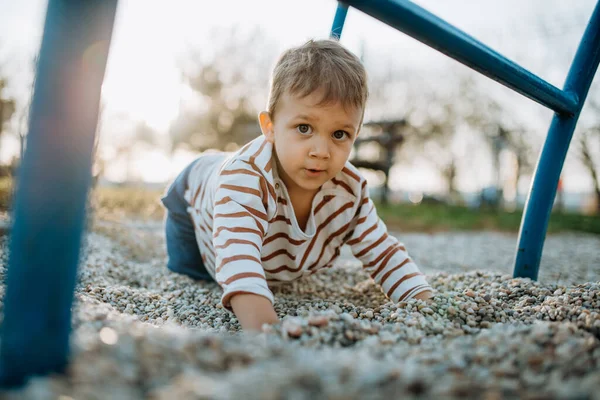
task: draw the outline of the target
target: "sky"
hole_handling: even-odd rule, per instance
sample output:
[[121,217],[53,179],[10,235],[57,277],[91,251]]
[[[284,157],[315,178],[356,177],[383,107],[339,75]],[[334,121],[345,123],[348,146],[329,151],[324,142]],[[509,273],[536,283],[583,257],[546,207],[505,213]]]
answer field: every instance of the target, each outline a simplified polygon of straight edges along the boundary
[[[131,121],[143,121],[165,136],[169,125],[177,115],[185,88],[180,84],[182,59],[193,49],[210,52],[211,43],[207,43],[208,32],[215,28],[235,25],[248,29],[258,25],[271,38],[277,52],[311,38],[327,38],[337,4],[334,0],[255,0],[251,1],[231,0],[212,1],[186,0],[120,0],[118,8],[103,91],[106,115],[115,117],[104,123],[100,134],[106,144],[106,154],[111,155],[110,142],[117,140],[120,133],[119,116],[127,115]],[[556,0],[506,0],[502,2],[487,0],[420,0],[415,2],[452,24],[481,40],[494,49],[560,88],[568,71],[539,64],[546,52],[553,52],[542,39],[534,36],[527,36],[527,41],[520,42],[520,32],[528,32],[528,24],[544,15],[556,15],[547,34],[564,46],[567,59],[574,51],[585,26],[574,25],[569,15],[576,13],[590,16],[595,0],[579,0],[575,5]],[[4,1],[0,2],[0,72],[10,77],[9,95],[25,103],[32,78],[30,66],[39,46],[46,4],[43,0]],[[376,66],[393,58],[396,63],[409,65],[415,70],[427,71],[432,67],[445,68],[454,62],[417,41],[358,11],[350,8],[342,37],[342,43],[357,54],[365,53],[367,66]],[[163,151],[147,152],[136,161],[142,179],[149,181],[169,180],[194,154],[186,154],[173,162]],[[525,113],[532,125],[547,125],[551,114],[532,102],[500,86],[499,93],[519,105],[514,111]],[[403,186],[414,189],[433,190],[441,184],[435,173],[422,165],[403,173]],[[574,162],[568,162],[564,172],[572,177],[564,182],[567,190],[588,190],[590,183]],[[465,190],[473,190],[490,180],[493,173],[490,165],[476,182],[462,182]],[[0,148],[0,157],[6,159],[16,148],[16,141],[6,134]],[[114,162],[108,172],[112,179],[122,179],[123,165]],[[261,43],[256,44],[256,53],[261,53]]]

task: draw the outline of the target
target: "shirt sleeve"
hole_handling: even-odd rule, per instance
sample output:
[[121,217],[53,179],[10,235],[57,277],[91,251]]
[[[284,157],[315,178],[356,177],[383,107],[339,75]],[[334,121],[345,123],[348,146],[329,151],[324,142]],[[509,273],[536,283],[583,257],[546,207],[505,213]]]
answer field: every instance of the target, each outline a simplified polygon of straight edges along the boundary
[[394,237],[388,234],[386,226],[378,216],[374,205],[367,193],[366,185],[363,185],[360,204],[352,223],[353,228],[346,243],[351,246],[352,252],[363,264],[363,266],[391,301],[397,302],[413,298],[418,294],[428,290],[433,291],[418,267],[410,257],[403,244]]
[[261,251],[263,239],[268,227],[267,209],[268,205],[268,193],[266,189],[266,178],[242,161],[236,161],[220,172],[219,183],[215,196],[213,220],[213,243],[216,254],[215,271],[216,281],[223,289],[221,303],[225,309],[232,311],[230,300],[233,295],[243,293],[250,293],[260,295],[265,297],[274,303],[274,297],[267,284],[265,273],[261,261]]

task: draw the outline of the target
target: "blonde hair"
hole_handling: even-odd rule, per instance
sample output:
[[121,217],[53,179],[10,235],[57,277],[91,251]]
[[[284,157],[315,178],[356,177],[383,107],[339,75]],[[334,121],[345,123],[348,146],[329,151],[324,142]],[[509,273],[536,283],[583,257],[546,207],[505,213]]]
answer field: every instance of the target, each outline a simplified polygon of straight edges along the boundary
[[323,97],[317,105],[324,105],[340,101],[344,107],[362,109],[363,115],[368,96],[367,75],[364,67],[358,57],[346,49],[338,42],[334,40],[310,40],[303,45],[289,49],[282,54],[275,65],[272,75],[270,93],[267,108],[269,114],[274,120],[277,103],[285,92],[301,97],[307,96],[318,90],[323,90]]

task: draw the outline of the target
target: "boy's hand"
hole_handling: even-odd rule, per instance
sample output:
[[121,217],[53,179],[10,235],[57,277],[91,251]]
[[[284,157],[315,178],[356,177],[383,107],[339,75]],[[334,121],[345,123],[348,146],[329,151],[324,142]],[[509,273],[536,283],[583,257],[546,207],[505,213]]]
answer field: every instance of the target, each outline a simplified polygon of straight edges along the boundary
[[263,323],[271,324],[278,323],[279,320],[275,311],[269,299],[259,295],[248,293],[241,293],[233,296],[230,301],[232,308],[242,327],[243,331],[261,332]]
[[423,300],[425,301],[432,302],[433,294],[433,292],[428,290],[429,291],[425,291],[418,294],[413,298]]

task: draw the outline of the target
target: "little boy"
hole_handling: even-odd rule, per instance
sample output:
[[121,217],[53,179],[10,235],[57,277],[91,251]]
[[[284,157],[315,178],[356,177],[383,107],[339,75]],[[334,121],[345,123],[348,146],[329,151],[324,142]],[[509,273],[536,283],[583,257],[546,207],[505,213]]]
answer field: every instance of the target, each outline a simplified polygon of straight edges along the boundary
[[214,153],[201,156],[186,168],[173,183],[161,201],[167,209],[166,234],[169,269],[198,279],[215,280],[223,288],[222,305],[237,316],[244,330],[260,330],[264,323],[276,323],[278,319],[273,307],[274,298],[269,286],[291,281],[332,266],[343,244],[350,245],[353,253],[390,299],[396,302],[412,298],[427,299],[432,297],[432,288],[397,239],[389,235],[368,194],[366,181],[348,160],[352,147],[361,127],[368,93],[366,71],[358,58],[334,40],[311,41],[284,52],[274,67],[267,110],[258,114],[262,134],[235,153]]

